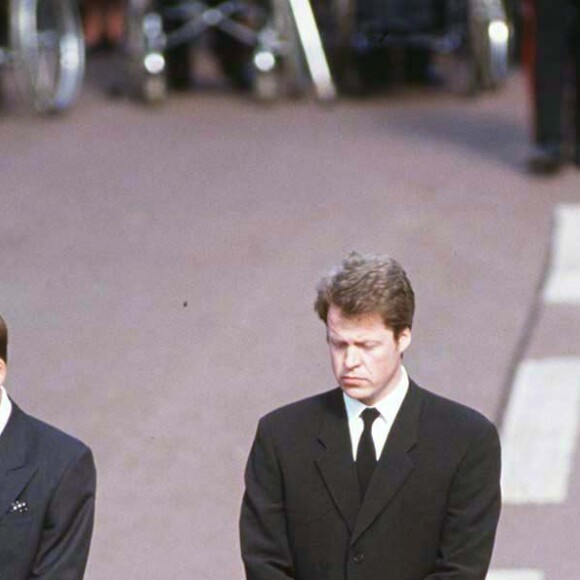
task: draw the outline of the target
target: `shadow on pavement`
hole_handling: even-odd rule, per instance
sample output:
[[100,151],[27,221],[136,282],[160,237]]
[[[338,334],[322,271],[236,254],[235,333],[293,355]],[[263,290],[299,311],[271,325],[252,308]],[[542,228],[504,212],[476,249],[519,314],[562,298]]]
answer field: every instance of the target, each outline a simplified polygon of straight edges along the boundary
[[431,109],[407,111],[390,118],[384,125],[387,131],[396,131],[407,136],[414,135],[421,138],[467,149],[483,157],[500,162],[513,168],[522,169],[522,149],[528,141],[527,129],[516,119],[508,119],[503,115],[485,111],[465,110],[464,106],[459,104],[456,111]]

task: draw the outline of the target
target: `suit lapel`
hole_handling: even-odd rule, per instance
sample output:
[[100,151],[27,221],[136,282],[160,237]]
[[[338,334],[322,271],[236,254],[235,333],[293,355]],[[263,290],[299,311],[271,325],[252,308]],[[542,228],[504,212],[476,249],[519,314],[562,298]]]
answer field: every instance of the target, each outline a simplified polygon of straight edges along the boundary
[[414,468],[414,464],[408,453],[418,441],[421,404],[421,394],[417,386],[411,381],[408,392],[398,413],[382,453],[372,477],[363,502],[361,506],[351,538],[351,543],[355,542],[387,506],[404,483]]
[[360,502],[356,469],[352,454],[352,450],[345,408],[341,390],[337,389],[329,393],[328,406],[328,412],[324,417],[318,439],[322,449],[316,460],[320,473],[335,504],[352,534],[360,506]]
[[13,404],[12,413],[4,431],[0,437],[0,522],[7,513],[12,502],[16,500],[36,471],[36,465],[27,462],[27,436],[26,417],[18,407]]

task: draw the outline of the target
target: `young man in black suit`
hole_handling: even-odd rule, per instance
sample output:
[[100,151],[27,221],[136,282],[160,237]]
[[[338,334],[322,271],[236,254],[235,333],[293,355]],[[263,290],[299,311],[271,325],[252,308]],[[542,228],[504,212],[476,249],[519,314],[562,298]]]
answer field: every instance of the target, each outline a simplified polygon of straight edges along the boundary
[[274,411],[261,419],[247,465],[240,523],[242,553],[247,580],[484,580],[489,566],[500,509],[500,447],[496,428],[478,412],[427,391],[408,378],[401,356],[410,345],[415,296],[405,272],[393,258],[350,254],[338,270],[319,284],[315,308],[326,327],[331,362],[339,387]]
[[3,385],[6,377],[8,332],[4,320],[0,316],[0,580],[81,580],[84,574],[93,527],[96,479],[94,460],[90,449],[76,439],[26,414],[9,398]]

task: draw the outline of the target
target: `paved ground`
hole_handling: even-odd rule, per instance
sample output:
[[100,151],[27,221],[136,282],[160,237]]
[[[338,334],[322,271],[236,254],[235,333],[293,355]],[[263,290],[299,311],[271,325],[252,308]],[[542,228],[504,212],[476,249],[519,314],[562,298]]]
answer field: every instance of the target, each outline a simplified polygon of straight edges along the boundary
[[[63,118],[46,120],[31,116],[11,97],[0,115],[0,194],[2,225],[0,232],[0,309],[12,327],[9,391],[20,405],[88,441],[95,450],[99,469],[98,518],[88,580],[219,580],[241,578],[236,530],[243,468],[258,417],[276,405],[331,387],[322,328],[312,312],[313,289],[319,275],[351,249],[392,253],[406,266],[419,296],[414,341],[406,363],[417,382],[474,406],[499,422],[507,411],[517,368],[525,358],[580,353],[576,305],[543,305],[541,297],[557,204],[580,204],[580,172],[569,169],[553,180],[533,180],[523,172],[527,142],[527,101],[523,81],[515,74],[503,92],[477,100],[463,100],[442,91],[423,94],[405,91],[366,101],[341,102],[329,111],[308,100],[285,103],[266,109],[217,89],[175,97],[161,110],[148,110],[126,100],[107,100],[101,88],[118,74],[110,66],[92,74],[78,108]],[[580,457],[573,441],[567,492],[561,503],[505,506],[493,568],[518,572],[522,579],[575,580],[580,567],[577,540],[580,529]]]

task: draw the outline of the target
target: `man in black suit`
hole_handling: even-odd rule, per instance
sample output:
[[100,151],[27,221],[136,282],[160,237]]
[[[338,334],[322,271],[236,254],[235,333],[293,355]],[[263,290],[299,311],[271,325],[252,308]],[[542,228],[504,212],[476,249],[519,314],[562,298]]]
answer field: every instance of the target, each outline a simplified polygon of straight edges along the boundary
[[500,447],[496,428],[478,412],[424,390],[407,377],[401,358],[410,344],[415,295],[403,268],[392,258],[351,254],[343,262],[342,267],[319,284],[315,309],[325,323],[332,367],[340,387],[273,411],[261,419],[247,465],[240,523],[242,554],[247,580],[484,580],[489,566],[500,509]]
[[8,332],[4,320],[0,316],[0,580],[82,580],[85,570],[93,526],[96,478],[93,457],[89,448],[74,438],[26,414],[10,400],[3,385],[6,376]]

